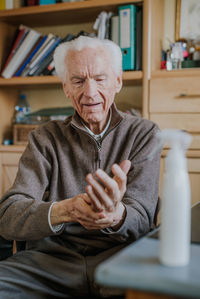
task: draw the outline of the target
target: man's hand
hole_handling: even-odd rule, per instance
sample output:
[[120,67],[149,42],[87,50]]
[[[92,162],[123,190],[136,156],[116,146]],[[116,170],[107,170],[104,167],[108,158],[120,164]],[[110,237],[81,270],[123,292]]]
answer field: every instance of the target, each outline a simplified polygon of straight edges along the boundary
[[115,211],[122,199],[126,190],[127,178],[127,174],[130,168],[131,164],[130,160],[123,160],[120,165],[115,164],[112,166],[112,170],[114,177],[112,178],[103,171],[104,170],[98,169],[95,173],[95,175],[89,174],[87,175],[86,179],[89,185],[86,187],[86,191],[89,197],[94,210],[97,211],[104,211],[111,212]]
[[121,201],[126,190],[127,176],[126,176],[130,168],[131,162],[125,159],[120,165],[114,164],[112,167],[112,171],[115,177],[111,178],[104,172],[100,169],[95,173],[98,179],[104,184],[105,188],[91,175],[86,176],[89,184],[86,189],[87,193],[79,194],[75,197],[56,202],[52,207],[50,218],[52,226],[62,223],[73,222],[78,222],[87,229],[101,229],[109,227],[118,228],[124,216],[125,209]]
[[61,223],[72,222],[78,222],[82,225],[87,229],[100,229],[102,226],[101,221],[99,225],[96,221],[101,220],[99,219],[105,218],[105,214],[102,212],[96,212],[93,210],[91,205],[87,203],[89,199],[87,194],[78,194],[78,195],[72,198],[66,199],[59,202],[56,202],[52,207],[51,213],[50,217],[51,225],[57,225]]

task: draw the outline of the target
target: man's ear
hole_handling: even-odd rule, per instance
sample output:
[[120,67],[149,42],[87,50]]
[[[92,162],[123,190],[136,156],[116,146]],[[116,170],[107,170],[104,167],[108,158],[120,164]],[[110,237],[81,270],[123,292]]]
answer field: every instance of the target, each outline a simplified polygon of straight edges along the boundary
[[117,77],[116,88],[116,93],[119,93],[122,87],[122,75],[121,75]]

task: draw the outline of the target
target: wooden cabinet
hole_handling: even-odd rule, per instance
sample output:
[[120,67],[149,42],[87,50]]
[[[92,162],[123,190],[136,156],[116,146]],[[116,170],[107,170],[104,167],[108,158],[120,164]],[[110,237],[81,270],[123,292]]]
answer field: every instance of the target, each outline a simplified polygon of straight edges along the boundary
[[[149,12],[147,8],[148,4],[148,0],[141,1],[139,0],[93,0],[91,1],[86,1],[63,3],[59,3],[52,5],[32,6],[0,11],[0,70],[3,65],[10,49],[16,30],[20,24],[23,24],[37,30],[43,34],[52,33],[64,37],[67,33],[77,34],[82,30],[88,32],[93,31],[93,25],[97,17],[101,11],[111,11],[117,14],[119,5],[129,4],[132,3],[144,6],[143,43],[145,47],[145,51],[143,55],[147,61],[147,37]],[[12,134],[11,127],[11,121],[19,92],[24,92],[28,94],[28,99],[35,110],[50,107],[61,106],[59,101],[62,97],[62,105],[72,105],[66,99],[62,90],[62,86],[60,80],[55,76],[41,76],[37,77],[17,77],[8,79],[0,78],[0,104],[1,108],[0,127],[0,144],[6,138],[11,138]],[[147,103],[147,92],[144,91],[144,86],[143,81],[147,73],[147,65],[145,63],[142,71],[131,71],[123,73],[123,79],[124,87],[122,91],[122,100],[117,95],[117,105],[124,106],[128,98],[127,109],[134,105],[135,100],[137,103],[135,108],[143,109],[143,103]],[[131,87],[133,92],[129,92]]]
[[[188,171],[190,179],[191,191],[191,203],[192,205],[200,201],[200,150],[192,151],[194,150],[188,150],[187,153],[187,163]],[[166,157],[168,150],[164,149],[162,154],[161,161],[160,173],[161,173],[160,179],[159,190],[160,196],[161,194],[161,190],[162,186],[163,176],[165,170],[164,159]]]
[[[68,33],[77,34],[81,29],[88,32],[93,31],[92,27],[95,20],[101,11],[111,11],[117,14],[119,5],[134,3],[134,4],[143,5],[143,67],[142,71],[129,71],[123,73],[123,79],[122,100],[117,97],[115,102],[120,109],[126,103],[128,98],[128,108],[135,107],[134,103],[136,100],[138,108],[142,111],[143,116],[147,117],[148,93],[147,77],[149,66],[147,62],[150,44],[148,38],[148,28],[150,20],[150,0],[94,0],[90,1],[86,1],[63,3],[58,3],[54,5],[32,6],[0,11],[0,69],[2,68],[12,44],[16,30],[21,23],[41,32],[43,34],[52,33],[64,37]],[[0,78],[0,145],[5,138],[12,138],[12,120],[15,106],[17,102],[19,93],[24,92],[28,94],[28,100],[35,110],[48,107],[58,107],[60,102],[58,102],[60,97],[63,96],[63,105],[70,105],[70,102],[67,103],[62,89],[62,85],[58,77],[54,76],[41,76],[37,77],[16,77],[8,79]],[[2,147],[1,156],[1,178],[0,187],[1,193],[7,189],[13,181],[17,168],[20,152],[9,150],[13,147]]]
[[[200,83],[200,68],[186,69],[168,71],[164,70],[160,70],[161,46],[163,41],[164,33],[163,27],[164,25],[164,4],[169,2],[165,0],[165,2],[160,1],[160,16],[159,20],[155,17],[157,9],[153,0],[150,0],[151,6],[151,20],[148,34],[150,35],[151,42],[149,57],[150,69],[148,77],[148,118],[158,124],[161,130],[167,128],[184,130],[188,132],[192,135],[192,142],[187,153],[188,161],[188,169],[190,177],[192,198],[192,203],[200,200],[200,172],[199,174],[200,166]],[[164,150],[162,155],[161,162],[160,189],[161,191],[162,180],[164,168],[164,158],[167,152]],[[169,14],[167,17],[170,18]]]
[[153,75],[150,81],[149,106],[149,115],[150,119],[157,123],[161,129],[168,128],[175,128],[186,131],[192,134],[193,138],[190,149],[200,149],[200,87],[199,83],[200,75],[200,71],[189,70],[174,71],[171,76],[171,72],[158,73]]
[[13,183],[17,172],[18,167],[18,163],[24,149],[24,147],[20,146],[10,146],[7,148],[4,146],[0,146],[0,196],[4,194],[9,188]]

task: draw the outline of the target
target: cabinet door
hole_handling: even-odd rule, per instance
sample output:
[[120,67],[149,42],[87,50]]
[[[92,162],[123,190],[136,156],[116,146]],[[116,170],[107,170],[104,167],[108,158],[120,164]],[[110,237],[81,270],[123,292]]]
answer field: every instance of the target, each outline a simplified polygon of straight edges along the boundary
[[2,196],[12,185],[16,176],[16,175],[18,168],[18,163],[21,156],[21,153],[1,153],[0,156],[0,195]]
[[[191,205],[193,205],[199,201],[200,201],[200,157],[188,157],[187,160],[187,164],[190,181],[191,193]],[[164,170],[165,169],[164,162],[164,158],[161,158],[160,176],[159,187],[159,194],[161,198],[162,196],[162,186]]]

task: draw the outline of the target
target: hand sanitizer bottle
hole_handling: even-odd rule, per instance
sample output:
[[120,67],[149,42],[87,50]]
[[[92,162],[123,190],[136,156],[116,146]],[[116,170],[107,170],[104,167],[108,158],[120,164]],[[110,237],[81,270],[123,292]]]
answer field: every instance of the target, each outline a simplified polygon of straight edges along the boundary
[[166,142],[171,145],[171,149],[165,159],[165,172],[163,178],[163,182],[161,202],[161,216],[160,239],[159,261],[166,266],[184,266],[188,264],[190,256],[190,215],[191,211],[190,200],[190,185],[189,176],[187,170],[187,162],[185,152],[191,141],[191,135],[182,131],[166,129],[160,132],[160,139],[163,146]]

